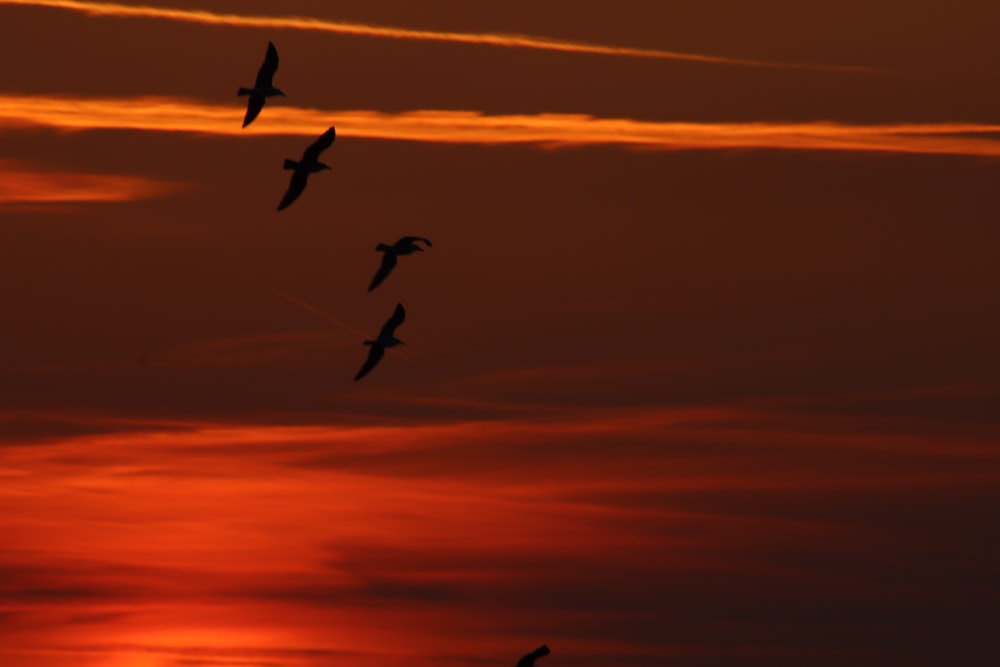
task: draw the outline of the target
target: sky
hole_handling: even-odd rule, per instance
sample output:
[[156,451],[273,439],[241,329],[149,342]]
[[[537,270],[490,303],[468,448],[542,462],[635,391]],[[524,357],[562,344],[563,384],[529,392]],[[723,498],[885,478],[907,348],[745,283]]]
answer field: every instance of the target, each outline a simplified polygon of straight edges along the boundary
[[[1,0],[0,100],[0,663],[14,667],[508,667],[543,642],[553,650],[541,667],[864,667],[992,664],[1000,599],[1000,310],[1000,49],[1000,5],[990,0],[756,0],[424,0],[228,0],[133,3]],[[281,169],[332,124],[338,137],[298,202],[277,213],[290,173]],[[281,55],[275,83],[282,91],[245,130],[239,86],[251,86],[270,40]],[[372,338],[400,302],[408,312],[396,346],[364,380],[353,382]],[[408,234],[432,239],[427,252],[406,256],[380,288],[366,291],[381,257],[373,248]]]

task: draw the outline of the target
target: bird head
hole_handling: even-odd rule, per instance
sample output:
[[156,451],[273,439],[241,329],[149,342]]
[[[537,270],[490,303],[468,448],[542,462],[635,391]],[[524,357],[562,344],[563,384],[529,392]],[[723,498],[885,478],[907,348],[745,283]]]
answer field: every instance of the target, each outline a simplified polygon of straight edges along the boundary
[[319,162],[321,163],[317,163],[317,165],[320,169],[321,170],[330,170],[332,169],[329,165]]

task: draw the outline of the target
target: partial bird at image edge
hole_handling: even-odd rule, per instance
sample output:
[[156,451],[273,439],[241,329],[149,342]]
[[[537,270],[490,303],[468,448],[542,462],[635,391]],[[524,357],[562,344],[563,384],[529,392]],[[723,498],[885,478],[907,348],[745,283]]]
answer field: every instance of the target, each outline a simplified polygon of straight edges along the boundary
[[535,667],[535,660],[542,657],[549,655],[551,651],[547,645],[543,643],[543,645],[521,658],[515,667]]

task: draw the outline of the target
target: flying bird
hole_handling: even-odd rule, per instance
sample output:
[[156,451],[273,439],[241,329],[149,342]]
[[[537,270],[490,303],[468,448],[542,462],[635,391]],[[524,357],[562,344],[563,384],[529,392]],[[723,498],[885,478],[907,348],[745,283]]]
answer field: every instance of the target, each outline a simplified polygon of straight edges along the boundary
[[365,340],[363,344],[371,346],[368,356],[364,364],[355,377],[356,382],[366,375],[377,365],[384,355],[385,348],[403,344],[404,342],[395,337],[395,329],[405,321],[406,312],[402,304],[397,304],[394,313],[384,325],[375,340]]
[[401,238],[392,245],[380,243],[376,246],[375,250],[384,253],[380,266],[368,287],[368,291],[372,291],[389,275],[396,265],[398,256],[411,254],[415,252],[421,252],[425,250],[416,242],[424,242],[428,247],[432,247],[431,241],[425,238],[412,236],[407,236]]
[[285,95],[281,90],[273,86],[272,80],[279,64],[279,59],[275,46],[269,41],[264,61],[258,72],[254,88],[239,87],[238,96],[249,96],[247,108],[242,127],[246,128],[258,115],[264,106],[267,96]]
[[334,143],[336,135],[335,127],[331,126],[328,130],[321,135],[316,141],[305,150],[299,162],[286,158],[283,167],[287,170],[293,170],[289,186],[277,209],[279,211],[283,210],[296,200],[306,187],[309,174],[324,170],[332,169],[327,165],[318,161],[320,154]]
[[521,660],[517,663],[516,667],[535,667],[535,659],[549,655],[550,651],[547,645],[542,645],[542,646],[521,658]]

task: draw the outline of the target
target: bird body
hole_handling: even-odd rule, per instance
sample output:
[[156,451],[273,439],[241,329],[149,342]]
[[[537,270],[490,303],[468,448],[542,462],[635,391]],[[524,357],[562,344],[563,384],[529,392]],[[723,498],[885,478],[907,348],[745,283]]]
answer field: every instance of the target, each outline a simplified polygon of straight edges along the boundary
[[258,116],[264,105],[267,97],[278,96],[284,96],[284,93],[273,85],[273,77],[278,67],[279,61],[278,55],[273,43],[269,42],[264,61],[260,68],[253,88],[239,87],[238,96],[249,96],[247,108],[242,127],[246,127]]
[[366,375],[377,365],[384,355],[386,348],[394,347],[405,343],[395,336],[395,329],[402,324],[406,316],[405,310],[402,304],[397,304],[393,314],[382,327],[376,339],[372,340],[365,340],[362,344],[370,346],[369,354],[364,364],[355,377],[356,382]]
[[304,190],[308,182],[309,174],[331,169],[327,164],[318,161],[320,154],[334,143],[336,136],[335,127],[331,127],[305,150],[300,160],[296,161],[286,158],[283,165],[284,169],[293,171],[288,188],[277,208],[278,212],[286,208],[298,198]]
[[396,265],[398,256],[424,251],[417,242],[424,242],[428,247],[432,247],[431,241],[423,237],[407,236],[401,238],[391,246],[383,243],[377,244],[375,250],[384,253],[381,264],[369,286],[368,291],[372,291],[389,275]]
[[331,168],[326,164],[317,162],[313,163],[307,163],[299,162],[286,158],[283,165],[283,169],[287,170],[304,171],[308,173],[314,173]]
[[393,336],[390,336],[386,338],[380,338],[373,340],[367,340],[363,341],[363,345],[377,346],[385,348],[392,347],[403,343],[403,341]]

